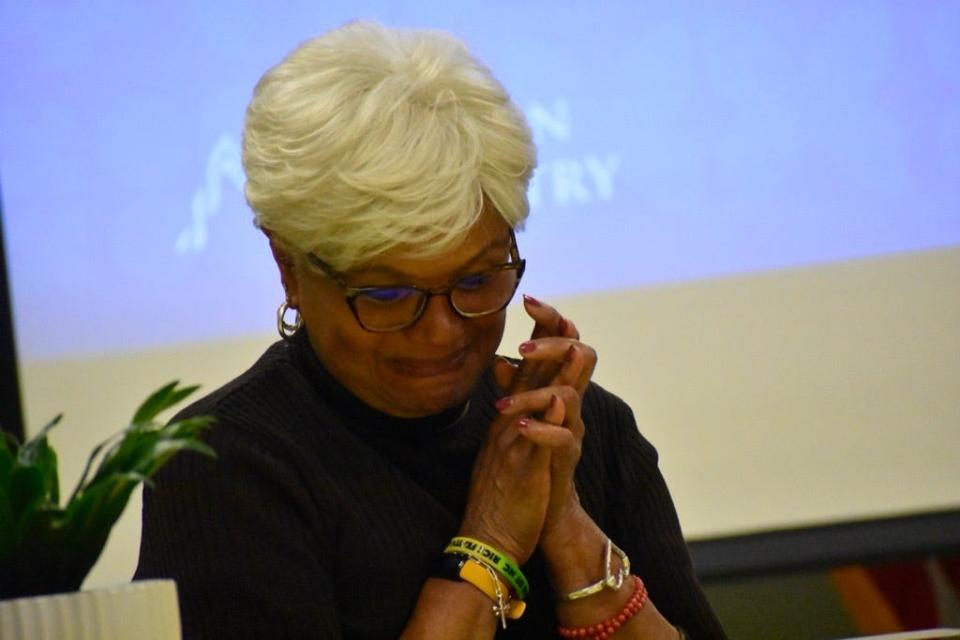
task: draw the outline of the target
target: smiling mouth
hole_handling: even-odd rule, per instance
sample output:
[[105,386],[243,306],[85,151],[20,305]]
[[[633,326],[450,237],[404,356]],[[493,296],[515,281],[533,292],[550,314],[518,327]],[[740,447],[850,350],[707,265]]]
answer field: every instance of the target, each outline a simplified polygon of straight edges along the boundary
[[467,354],[466,350],[462,350],[449,357],[437,359],[411,358],[393,359],[394,367],[405,375],[412,377],[434,377],[459,372],[466,360]]

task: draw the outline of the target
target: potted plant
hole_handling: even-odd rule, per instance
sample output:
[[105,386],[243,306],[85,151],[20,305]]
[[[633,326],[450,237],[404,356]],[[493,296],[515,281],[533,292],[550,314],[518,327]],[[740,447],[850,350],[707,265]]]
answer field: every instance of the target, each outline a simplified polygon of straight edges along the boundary
[[[155,421],[158,414],[187,398],[197,386],[179,388],[176,380],[155,391],[138,408],[129,426],[94,448],[77,485],[64,505],[60,505],[57,455],[46,439],[50,430],[61,421],[58,415],[32,438],[22,444],[7,434],[0,438],[0,638],[40,640],[46,638],[181,638],[175,586],[170,580],[138,582],[112,589],[77,591],[103,550],[110,532],[139,482],[151,483],[150,478],[176,453],[187,449],[214,457],[214,453],[198,436],[214,420],[208,416],[193,417],[163,425]],[[162,620],[148,620],[159,613]]]

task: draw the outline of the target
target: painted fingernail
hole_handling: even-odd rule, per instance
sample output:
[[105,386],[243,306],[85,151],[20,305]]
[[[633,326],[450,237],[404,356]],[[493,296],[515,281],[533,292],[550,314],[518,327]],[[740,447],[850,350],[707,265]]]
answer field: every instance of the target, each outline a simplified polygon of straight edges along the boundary
[[512,405],[513,401],[512,397],[508,396],[498,399],[495,404],[496,408],[500,411],[504,411]]
[[526,294],[523,294],[523,298],[525,303],[532,305],[530,306],[538,307],[543,306],[541,302],[535,298]]
[[526,341],[519,345],[518,349],[521,354],[527,354],[535,351],[537,347],[535,342],[531,341]]
[[525,417],[522,417],[518,419],[516,423],[519,428],[526,428],[529,426],[530,422],[529,418]]
[[561,317],[558,322],[557,329],[557,333],[561,335],[565,334],[568,328],[568,324],[565,318]]

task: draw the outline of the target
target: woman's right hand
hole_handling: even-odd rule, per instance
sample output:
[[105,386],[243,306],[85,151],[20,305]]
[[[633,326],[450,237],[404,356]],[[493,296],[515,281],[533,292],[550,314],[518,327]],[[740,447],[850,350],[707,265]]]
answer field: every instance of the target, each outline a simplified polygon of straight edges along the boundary
[[[461,533],[498,547],[522,564],[532,553],[538,543],[551,511],[557,512],[558,493],[564,494],[570,487],[558,492],[557,461],[554,449],[520,433],[518,423],[523,416],[540,415],[556,409],[550,394],[538,396],[522,415],[512,412],[497,419],[488,432],[487,439],[476,460]],[[575,327],[554,309],[526,295],[524,306],[536,323],[530,341],[547,340],[560,357],[526,358],[520,368],[501,358],[494,368],[498,384],[510,394],[504,402],[517,393],[527,395],[526,404],[532,400],[526,392],[553,384],[570,384],[582,395],[597,359],[593,350],[581,344],[584,354],[594,356],[584,365],[581,358],[563,357],[580,338]],[[567,380],[570,367],[575,367],[576,374],[572,380]],[[579,406],[578,398],[568,400],[568,404]],[[498,410],[505,411],[507,407],[498,404]],[[568,475],[572,476],[573,459]]]
[[532,554],[538,543],[546,516],[551,490],[551,453],[549,448],[538,446],[520,434],[518,422],[525,418],[514,416],[499,416],[488,431],[487,438],[475,461],[464,515],[459,534],[477,539],[507,554],[518,564],[524,564]]

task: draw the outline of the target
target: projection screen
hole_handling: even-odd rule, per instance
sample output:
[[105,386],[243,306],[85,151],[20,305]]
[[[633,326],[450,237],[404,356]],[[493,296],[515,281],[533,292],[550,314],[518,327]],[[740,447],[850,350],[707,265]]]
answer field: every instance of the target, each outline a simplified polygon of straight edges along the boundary
[[[282,297],[277,275],[243,198],[239,148],[244,108],[258,77],[298,42],[355,18],[447,30],[462,38],[496,73],[528,116],[541,154],[530,196],[533,212],[518,241],[529,266],[522,290],[561,307],[601,355],[595,379],[629,401],[643,433],[657,446],[688,537],[695,538],[960,507],[960,78],[960,3],[879,1],[782,3],[574,2],[3,3],[0,7],[0,175],[14,317],[27,424],[34,430],[55,413],[68,414],[60,435],[70,478],[95,440],[120,427],[146,392],[175,377],[213,389],[243,370],[275,336],[273,312]],[[515,307],[501,351],[511,354],[530,326]]]

